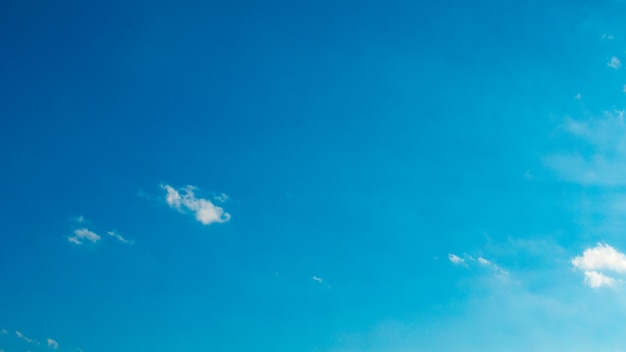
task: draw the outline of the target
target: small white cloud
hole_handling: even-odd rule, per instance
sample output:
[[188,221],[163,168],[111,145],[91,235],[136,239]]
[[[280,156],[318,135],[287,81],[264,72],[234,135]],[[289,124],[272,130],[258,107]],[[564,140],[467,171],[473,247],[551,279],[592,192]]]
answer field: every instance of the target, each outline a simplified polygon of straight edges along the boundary
[[53,339],[49,338],[47,340],[47,344],[49,348],[56,350],[60,347],[59,346],[58,342]]
[[592,288],[598,288],[604,286],[613,286],[616,280],[603,274],[595,271],[584,271],[585,279],[585,283]]
[[602,39],[605,40],[613,40],[614,38],[615,37],[611,34],[606,34],[606,33],[602,35]]
[[229,200],[230,197],[226,194],[225,193],[221,193],[221,194],[215,196],[214,199],[219,202],[223,203]]
[[490,265],[493,264],[489,261],[481,257],[480,256],[477,260],[480,264],[485,265]]
[[68,241],[75,244],[79,245],[85,243],[82,241],[86,240],[91,242],[94,243],[98,242],[101,238],[101,236],[100,236],[94,232],[89,230],[86,228],[82,228],[80,229],[76,229],[73,236],[68,237]]
[[626,85],[624,85],[623,87],[623,91],[626,95]]
[[133,245],[134,244],[134,240],[129,240],[125,238],[117,232],[115,231],[108,231],[107,234],[112,237],[125,244]]
[[33,344],[40,345],[40,342],[38,341],[27,337],[19,331],[16,331],[16,336],[21,339],[28,343]]
[[574,98],[574,99],[579,100],[581,100],[581,93],[578,93]]
[[323,279],[317,276],[313,276],[312,279],[313,280],[319,283],[323,283]]
[[623,254],[607,244],[597,244],[596,247],[587,249],[583,252],[582,256],[578,256],[572,259],[571,264],[578,269],[585,271],[589,271],[608,270],[620,273],[626,273],[626,255]]
[[462,258],[454,254],[449,253],[448,256],[449,261],[456,265],[460,265],[465,263],[465,260]]
[[621,67],[621,63],[620,59],[615,56],[613,56],[607,65],[612,68],[615,69],[620,69]]
[[3,330],[0,330],[0,334],[5,335],[9,334],[7,333],[9,332],[5,329],[1,329]]
[[210,200],[196,197],[194,192],[197,188],[193,186],[188,186],[182,189],[176,189],[169,185],[163,185],[160,187],[167,191],[166,197],[166,201],[169,206],[182,212],[186,210],[190,211],[195,214],[195,218],[204,225],[208,225],[214,223],[223,223],[229,221],[231,216],[220,207],[211,202]]

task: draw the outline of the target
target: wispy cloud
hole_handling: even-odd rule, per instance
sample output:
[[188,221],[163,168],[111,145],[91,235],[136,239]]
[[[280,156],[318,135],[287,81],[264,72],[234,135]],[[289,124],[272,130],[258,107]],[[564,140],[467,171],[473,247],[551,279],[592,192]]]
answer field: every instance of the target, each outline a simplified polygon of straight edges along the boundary
[[134,240],[129,240],[125,238],[116,231],[108,231],[107,234],[112,237],[116,239],[120,242],[126,244],[132,245],[135,243]]
[[56,350],[60,347],[59,346],[58,342],[53,339],[49,338],[47,340],[47,346],[52,349]]
[[[94,244],[99,242],[104,238],[102,236],[91,229],[92,227],[90,223],[82,216],[73,219],[76,227],[72,235],[67,237],[69,242],[78,245],[82,245],[89,242]],[[134,240],[130,240],[122,236],[118,231],[114,230],[110,230],[106,232],[108,238],[114,239],[125,244],[132,245],[136,242]]]
[[619,58],[615,56],[613,56],[609,62],[608,61],[607,65],[612,68],[617,69],[621,68],[621,62]]
[[83,244],[85,240],[95,243],[101,240],[101,236],[90,230],[86,228],[75,229],[73,236],[68,237],[68,241],[75,244],[79,245]]
[[[224,209],[216,205],[208,199],[196,197],[195,192],[198,187],[189,186],[179,189],[177,189],[169,185],[161,185],[161,188],[166,191],[166,202],[171,208],[176,209],[181,212],[192,212],[197,220],[198,221],[205,225],[216,223],[223,223],[230,220],[230,214],[224,211]],[[222,194],[221,199],[227,199],[225,194]]]
[[21,339],[28,343],[33,344],[40,345],[40,342],[36,340],[26,337],[24,334],[19,331],[16,331],[16,336]]
[[321,277],[315,276],[314,277],[313,275],[312,280],[317,282],[319,283],[323,283],[324,281]]
[[9,332],[5,329],[1,329],[0,332],[1,335],[7,335],[8,333]]
[[572,259],[571,263],[575,268],[584,272],[586,284],[593,288],[598,288],[604,286],[612,286],[616,283],[615,279],[606,275],[607,271],[618,273],[626,273],[626,255],[625,255],[607,244],[598,243],[595,247],[586,249],[583,254]]

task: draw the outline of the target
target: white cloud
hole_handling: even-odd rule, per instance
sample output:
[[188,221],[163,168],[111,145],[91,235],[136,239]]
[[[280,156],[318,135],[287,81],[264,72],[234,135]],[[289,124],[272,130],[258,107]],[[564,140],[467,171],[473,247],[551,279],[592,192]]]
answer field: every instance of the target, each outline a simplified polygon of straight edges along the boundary
[[21,339],[27,342],[28,343],[39,345],[40,345],[40,342],[38,341],[27,337],[19,331],[16,331],[16,336]]
[[606,33],[602,35],[602,39],[609,40],[613,40],[614,38],[615,37],[611,34],[606,34]]
[[621,61],[615,56],[613,56],[607,65],[612,68],[617,69],[621,68]]
[[597,244],[597,247],[586,249],[581,256],[578,256],[572,259],[571,263],[578,269],[588,271],[606,270],[613,271],[620,273],[626,273],[626,255],[618,251],[614,248],[606,244]]
[[581,93],[579,93],[573,98],[577,100],[581,100],[582,96],[581,98]]
[[597,244],[596,247],[586,249],[581,256],[577,256],[571,260],[572,265],[577,269],[584,272],[585,279],[585,283],[592,288],[598,288],[604,286],[614,286],[617,280],[608,276],[601,271],[610,271],[621,274],[626,273],[626,256],[607,244]]
[[49,338],[47,340],[47,345],[49,348],[57,350],[59,347],[59,346],[58,342],[53,339]]
[[166,201],[169,206],[183,212],[187,210],[193,212],[196,219],[204,225],[208,225],[214,223],[223,223],[229,221],[231,216],[220,207],[213,204],[210,200],[196,197],[194,192],[197,188],[193,186],[188,186],[178,190],[169,185],[162,185],[161,187],[167,192],[166,197]]
[[465,260],[462,258],[454,254],[450,253],[448,254],[448,258],[453,264],[458,265],[464,264]]
[[323,279],[317,276],[313,276],[312,279],[313,280],[319,283],[323,283]]
[[7,333],[9,332],[5,329],[1,329],[3,330],[0,330],[0,334],[5,335],[9,334]]
[[223,203],[227,201],[230,197],[226,194],[225,193],[221,193],[221,194],[215,196],[214,199],[219,202]]
[[125,238],[117,232],[115,231],[108,231],[107,234],[112,237],[125,244],[133,245],[134,244],[134,240],[129,240]]
[[603,274],[595,271],[584,271],[585,279],[585,283],[592,288],[598,288],[604,286],[613,286],[616,280]]
[[94,243],[98,242],[101,238],[101,236],[100,236],[94,232],[86,228],[79,228],[81,229],[76,229],[73,236],[68,237],[68,241],[75,244],[79,245],[85,243],[82,241],[86,240],[91,242]]
[[477,259],[478,263],[479,263],[483,265],[489,265],[493,264],[489,261],[481,257],[480,257]]

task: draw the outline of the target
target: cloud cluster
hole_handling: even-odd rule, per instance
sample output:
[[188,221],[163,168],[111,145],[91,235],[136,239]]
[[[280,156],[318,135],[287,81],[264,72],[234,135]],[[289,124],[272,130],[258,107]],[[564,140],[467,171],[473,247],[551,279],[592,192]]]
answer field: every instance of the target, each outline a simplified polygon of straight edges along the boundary
[[617,281],[615,278],[608,276],[606,272],[610,272],[622,274],[626,272],[626,256],[607,244],[598,243],[595,247],[586,249],[583,254],[572,259],[571,263],[575,268],[584,272],[585,278],[585,283],[592,288],[598,288],[604,286],[613,286]]
[[[193,186],[189,186],[179,189],[177,189],[167,184],[160,187],[166,191],[166,203],[172,208],[182,212],[189,212],[193,213],[197,221],[205,225],[216,223],[224,223],[230,220],[230,214],[224,211],[224,209],[216,205],[208,199],[196,197],[195,192],[197,188]],[[228,199],[228,195],[222,194],[217,197],[218,201],[224,201]]]
[[606,64],[610,67],[614,69],[618,69],[621,68],[621,63],[620,59],[615,56],[613,56],[609,62]]

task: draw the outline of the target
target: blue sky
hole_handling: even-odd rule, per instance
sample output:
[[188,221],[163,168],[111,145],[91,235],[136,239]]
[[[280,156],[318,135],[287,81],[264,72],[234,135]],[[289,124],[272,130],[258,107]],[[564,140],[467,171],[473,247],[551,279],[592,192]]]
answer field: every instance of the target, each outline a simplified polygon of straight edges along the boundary
[[626,79],[621,62],[626,59],[625,2],[615,0],[493,1],[444,0],[439,2],[403,1],[227,2],[3,2],[0,6],[0,151],[3,203],[0,227],[0,351],[289,351],[371,352],[434,351],[622,351],[626,311],[626,238],[623,231],[626,213]]

